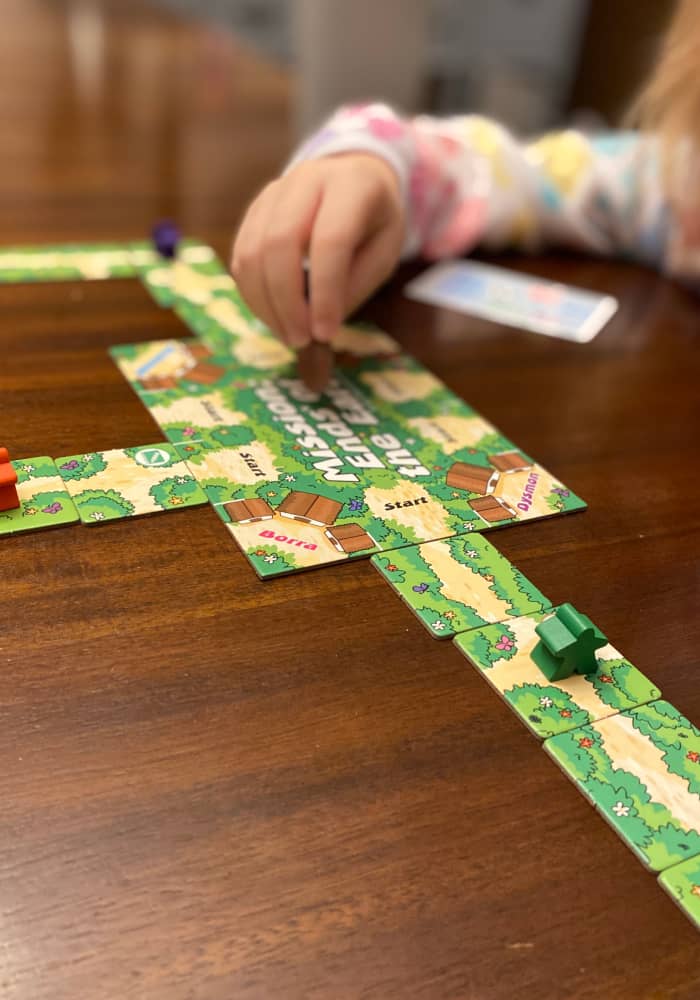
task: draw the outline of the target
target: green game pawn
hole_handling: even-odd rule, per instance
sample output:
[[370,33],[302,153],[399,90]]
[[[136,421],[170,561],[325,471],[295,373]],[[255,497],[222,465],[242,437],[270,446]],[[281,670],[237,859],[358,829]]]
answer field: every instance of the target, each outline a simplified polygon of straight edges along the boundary
[[567,603],[556,608],[553,616],[537,625],[535,630],[540,639],[531,654],[533,660],[549,681],[559,681],[567,678],[575,674],[593,674],[597,669],[596,650],[607,644],[607,638],[593,623],[587,616],[577,611],[571,604]]

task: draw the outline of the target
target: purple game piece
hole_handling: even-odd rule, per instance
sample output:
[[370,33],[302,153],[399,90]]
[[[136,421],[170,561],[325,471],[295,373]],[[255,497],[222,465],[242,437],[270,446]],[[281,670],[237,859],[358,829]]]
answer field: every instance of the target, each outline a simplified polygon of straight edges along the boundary
[[178,244],[181,238],[181,234],[179,228],[171,221],[165,220],[158,223],[153,227],[152,236],[154,244],[159,254],[166,259],[172,259],[176,256]]

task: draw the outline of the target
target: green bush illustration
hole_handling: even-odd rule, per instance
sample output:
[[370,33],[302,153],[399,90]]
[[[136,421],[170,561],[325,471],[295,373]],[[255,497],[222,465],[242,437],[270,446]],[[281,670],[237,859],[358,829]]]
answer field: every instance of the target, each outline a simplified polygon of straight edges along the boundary
[[22,484],[34,479],[53,476],[57,476],[56,467],[52,459],[44,456],[39,456],[14,464],[15,471],[17,471],[18,483]]
[[299,564],[295,560],[294,555],[273,545],[265,544],[247,548],[246,553],[255,570],[261,575],[277,574],[297,568]]
[[485,630],[478,630],[462,635],[458,640],[460,646],[466,653],[471,658],[479,665],[483,664],[487,667],[492,666],[496,657],[493,656],[493,648],[491,640]]
[[589,713],[580,707],[569,694],[558,688],[544,684],[524,683],[505,692],[505,697],[522,716],[531,722],[540,736],[551,736],[588,723],[590,719]]
[[[595,728],[588,726],[553,738],[549,745],[566,771],[581,782],[585,791],[638,854],[656,871],[700,852],[700,833],[696,830],[687,830],[674,817],[666,806],[654,800],[650,791],[638,777],[624,769],[624,763],[619,763],[607,753],[604,739]],[[639,732],[660,748],[667,746],[669,750],[677,750],[684,737],[697,743],[697,735],[675,709],[663,702],[655,702],[627,712]],[[667,751],[663,758],[672,773],[676,773]]]
[[162,509],[167,510],[183,505],[185,501],[190,500],[200,492],[197,482],[193,479],[185,477],[169,477],[150,487],[149,494]]
[[107,464],[102,453],[97,452],[78,456],[74,456],[60,463],[59,468],[59,472],[64,480],[80,480],[88,478],[107,469]]
[[126,517],[134,513],[134,505],[121,494],[114,490],[85,490],[75,496],[74,501],[78,508],[82,518],[98,521]]
[[663,758],[670,771],[686,780],[691,793],[700,795],[700,732],[675,707],[664,701],[656,701],[651,704],[638,707],[631,712],[635,727],[643,734],[651,739],[655,745],[664,751]]
[[590,681],[601,701],[614,708],[625,708],[632,704],[658,697],[659,693],[653,684],[623,658],[604,660],[597,673],[590,676]]

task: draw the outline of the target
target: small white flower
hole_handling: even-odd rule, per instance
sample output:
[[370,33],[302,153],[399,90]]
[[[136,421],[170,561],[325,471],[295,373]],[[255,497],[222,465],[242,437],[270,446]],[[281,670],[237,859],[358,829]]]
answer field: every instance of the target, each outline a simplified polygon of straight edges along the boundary
[[627,817],[629,814],[629,807],[625,805],[621,802],[618,802],[613,806],[612,811],[619,817]]
[[94,457],[94,455],[92,454],[85,454],[83,455],[82,456],[82,460],[86,462],[87,462],[91,461]]
[[466,556],[470,558],[477,558],[478,554],[477,550],[473,549],[471,549],[466,551]]
[[294,482],[295,480],[295,476],[291,474],[288,474],[284,476],[284,480],[288,482]]
[[467,531],[471,531],[475,530],[475,526],[473,522],[468,522],[464,523],[464,529]]
[[267,563],[271,564],[277,561],[277,555],[273,554],[269,554],[265,556],[263,561]]
[[27,474],[30,474],[34,472],[35,467],[31,465],[23,465],[22,467],[21,465],[21,470]]
[[542,696],[539,700],[540,706],[544,708],[549,708],[553,706],[553,701],[550,697],[546,696]]
[[100,521],[105,519],[105,514],[100,511],[96,511],[91,514],[91,518],[96,521]]
[[176,481],[177,484],[187,484],[190,480],[186,477],[177,477],[175,481]]
[[436,631],[442,631],[446,626],[442,620],[439,619],[433,622],[431,627]]

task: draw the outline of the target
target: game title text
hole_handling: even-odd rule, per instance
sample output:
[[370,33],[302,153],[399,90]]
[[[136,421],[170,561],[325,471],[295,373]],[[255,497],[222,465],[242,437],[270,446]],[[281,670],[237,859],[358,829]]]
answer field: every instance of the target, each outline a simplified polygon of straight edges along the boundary
[[327,481],[355,483],[361,481],[355,470],[391,468],[406,478],[429,477],[430,473],[392,433],[380,433],[377,418],[354,392],[334,378],[325,391],[325,398],[331,405],[319,405],[318,398],[299,380],[295,379],[263,380],[253,389],[277,423],[281,423],[303,451],[313,459],[313,466]]

